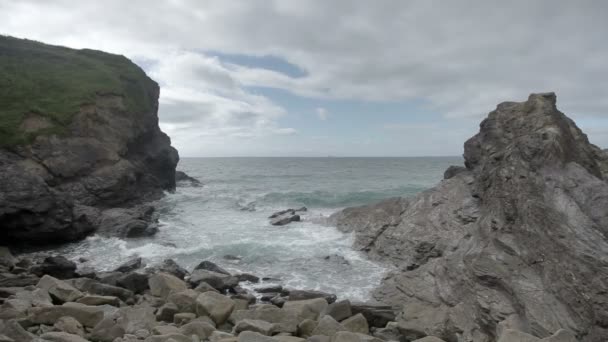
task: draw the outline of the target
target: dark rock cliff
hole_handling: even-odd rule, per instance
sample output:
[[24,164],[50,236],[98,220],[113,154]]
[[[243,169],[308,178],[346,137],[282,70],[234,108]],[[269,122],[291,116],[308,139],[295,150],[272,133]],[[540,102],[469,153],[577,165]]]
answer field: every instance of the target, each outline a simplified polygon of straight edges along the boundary
[[590,142],[574,123],[556,108],[556,96],[552,93],[531,95],[526,102],[503,102],[481,123],[479,133],[466,142],[464,154],[466,169],[452,169],[439,185],[412,198],[395,198],[374,205],[346,209],[332,216],[331,220],[342,230],[357,232],[356,246],[376,259],[390,262],[397,267],[374,293],[375,299],[401,306],[398,328],[403,335],[412,338],[430,335],[442,337],[447,341],[495,341],[507,329],[516,329],[544,339],[562,328],[574,332],[581,341],[604,341],[608,333],[608,194],[606,154]]
[[103,223],[105,209],[128,206],[157,198],[162,192],[175,188],[175,167],[178,161],[177,151],[171,146],[169,137],[160,130],[157,117],[159,88],[141,69],[124,57],[91,50],[75,50],[7,37],[0,37],[0,75],[2,79],[0,98],[0,240],[19,243],[39,243],[62,242],[81,238],[97,229]]

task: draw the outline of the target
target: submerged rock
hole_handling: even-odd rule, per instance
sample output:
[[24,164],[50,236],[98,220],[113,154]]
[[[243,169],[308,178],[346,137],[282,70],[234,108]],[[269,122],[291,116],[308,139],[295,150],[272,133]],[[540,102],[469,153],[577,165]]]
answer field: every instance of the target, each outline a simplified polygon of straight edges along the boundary
[[571,330],[582,341],[601,341],[608,333],[608,229],[608,166],[604,153],[590,142],[576,125],[556,108],[556,96],[552,93],[531,95],[526,102],[503,102],[481,123],[479,133],[465,143],[465,170],[453,168],[439,185],[410,199],[397,198],[362,207],[345,209],[329,218],[340,230],[357,232],[355,246],[376,259],[393,263],[397,270],[388,275],[373,295],[377,300],[401,305],[401,312],[397,318],[399,331],[409,338],[432,335],[447,341],[459,340],[492,341],[498,338],[499,323],[511,315],[520,315],[524,332],[538,338],[548,337],[560,328]]
[[175,180],[177,183],[188,184],[191,186],[201,186],[201,182],[197,179],[186,174],[185,172],[176,170],[175,173]]

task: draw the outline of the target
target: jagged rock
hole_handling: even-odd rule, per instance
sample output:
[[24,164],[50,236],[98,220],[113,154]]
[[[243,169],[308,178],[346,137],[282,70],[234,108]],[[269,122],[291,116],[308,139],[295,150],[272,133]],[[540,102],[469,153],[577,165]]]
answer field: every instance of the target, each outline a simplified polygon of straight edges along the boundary
[[195,335],[202,341],[207,339],[215,331],[215,327],[208,323],[197,320],[186,324],[181,327],[180,330],[181,333],[187,336],[191,336]]
[[456,166],[452,165],[445,170],[444,175],[444,179],[447,179],[445,180],[452,178],[457,175],[461,173],[466,172],[468,171],[466,167],[460,166]]
[[185,269],[178,265],[174,260],[170,259],[165,259],[159,268],[160,271],[166,273],[173,275],[178,278],[183,280],[185,277],[189,275],[189,272]]
[[96,273],[96,277],[93,279],[95,279],[102,283],[114,286],[117,286],[117,282],[119,278],[124,276],[125,274],[121,272],[98,272],[100,273]]
[[301,219],[300,215],[294,214],[290,214],[288,213],[271,219],[270,224],[274,226],[281,226],[286,225],[292,222],[299,222]]
[[210,291],[219,293],[219,291],[207,283],[203,281],[202,281],[193,289],[196,291],[202,293]]
[[249,319],[262,320],[271,323],[277,323],[277,332],[295,333],[297,331],[297,327],[300,320],[293,312],[284,310],[273,305],[265,304],[256,305],[246,310],[242,310],[234,311],[229,318],[229,321],[234,324],[239,321],[245,319]]
[[235,277],[237,278],[238,282],[244,282],[259,283],[260,279],[260,278],[254,275],[246,273],[239,273],[241,274],[236,274]]
[[148,205],[143,205],[132,208],[113,208],[105,210],[98,215],[96,233],[103,236],[126,238],[152,236],[158,232],[158,228],[156,224],[155,208]]
[[145,267],[145,262],[144,264],[141,257],[136,257],[122,264],[113,271],[114,272],[119,272],[126,273],[134,271],[139,269],[143,267]]
[[238,334],[244,331],[251,331],[259,333],[263,335],[269,336],[273,334],[276,329],[276,325],[262,320],[257,320],[246,319],[239,321],[235,324],[234,329],[234,333]]
[[65,282],[48,275],[44,275],[40,280],[36,286],[41,289],[47,291],[51,297],[61,303],[70,302],[76,301],[78,298],[83,297],[83,293],[71,285]]
[[229,275],[232,275],[227,271],[213,262],[205,260],[198,264],[194,269],[195,270],[204,270],[222,274],[231,276]]
[[35,340],[36,336],[30,333],[23,328],[16,320],[12,319],[10,320],[0,320],[0,335],[4,335],[5,337],[9,338],[15,342],[29,342]]
[[577,339],[575,335],[571,332],[567,330],[563,329],[560,329],[557,331],[552,335],[548,337],[544,338],[539,341],[543,342],[577,342]]
[[168,296],[167,301],[176,305],[179,312],[189,312],[194,313],[196,309],[196,300],[201,293],[195,290],[189,289],[181,291],[172,293]]
[[[526,333],[519,331],[510,329],[506,329],[500,336],[496,342],[537,342],[541,340],[536,337]],[[433,341],[427,341],[430,342],[435,342]]]
[[215,272],[201,269],[197,269],[192,272],[190,277],[188,281],[192,286],[197,286],[204,282],[210,285],[215,289],[220,291],[237,286],[238,284],[238,279],[230,275]]
[[73,278],[77,267],[76,263],[62,256],[52,256],[44,259],[42,263],[34,266],[30,268],[30,272],[40,277],[44,275],[49,275],[59,279],[66,279]]
[[177,305],[176,305],[172,303],[167,303],[158,308],[156,315],[156,320],[159,321],[172,322],[175,314],[179,312]]
[[204,315],[211,317],[216,324],[219,325],[224,324],[232,312],[235,304],[230,298],[214,292],[206,292],[199,295],[196,300],[196,312],[199,316]]
[[310,319],[305,319],[298,324],[297,335],[306,338],[312,336],[312,334],[316,327],[318,323],[314,320]]
[[4,273],[0,273],[0,287],[2,288],[19,287],[23,287],[37,284],[40,278],[35,275],[27,273],[20,274]]
[[186,174],[185,172],[176,170],[175,173],[175,179],[176,183],[181,183],[183,184],[187,183],[191,186],[200,186],[201,182],[197,179]]
[[150,293],[155,296],[162,298],[167,298],[171,292],[177,292],[185,290],[187,287],[186,283],[180,279],[172,275],[164,273],[158,273],[149,277],[149,281]]
[[[45,73],[48,82],[44,95],[34,89],[21,89],[31,96],[26,100],[13,101],[18,107],[21,102],[36,107],[37,114],[24,107],[17,126],[3,132],[3,146],[0,150],[0,217],[0,241],[46,244],[53,242],[65,242],[85,237],[99,227],[95,207],[108,207],[129,204],[140,200],[158,198],[164,190],[175,189],[175,167],[179,158],[175,149],[170,146],[170,139],[159,129],[157,116],[159,88],[141,69],[124,57],[91,50],[74,50],[3,36],[0,40],[0,47],[15,58],[8,78],[23,78],[32,62]],[[61,110],[62,119],[55,117],[57,111],[47,98],[77,111],[69,116]],[[62,77],[56,63],[64,65],[71,77]],[[84,77],[90,81],[73,81],[74,77]],[[9,101],[4,93],[0,95],[0,102]],[[19,139],[25,134],[32,139]],[[51,134],[60,130],[63,134]],[[35,77],[32,84],[38,83]]]
[[346,209],[329,218],[341,231],[356,232],[355,247],[367,252],[371,258],[393,263],[397,269],[387,276],[373,295],[375,299],[401,306],[402,311],[397,318],[400,330],[407,337],[432,335],[447,340],[495,340],[499,322],[517,313],[532,336],[547,337],[560,328],[571,330],[582,342],[599,341],[608,335],[608,240],[608,178],[606,157],[600,149],[593,145],[574,123],[556,108],[556,96],[549,94],[531,94],[526,102],[503,102],[481,123],[479,133],[465,143],[464,159],[467,170],[442,181],[435,187],[409,199],[398,198],[363,207]]
[[361,313],[365,318],[370,326],[375,327],[381,328],[385,327],[387,323],[396,320],[396,315],[395,310],[392,306],[380,304],[351,303],[351,310],[354,315]]

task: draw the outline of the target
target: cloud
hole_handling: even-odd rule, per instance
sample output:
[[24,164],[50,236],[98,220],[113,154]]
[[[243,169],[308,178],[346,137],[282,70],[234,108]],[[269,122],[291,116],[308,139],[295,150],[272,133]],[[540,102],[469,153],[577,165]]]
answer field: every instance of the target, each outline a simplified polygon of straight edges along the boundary
[[319,107],[317,109],[316,107],[316,112],[319,119],[323,121],[326,121],[328,117],[328,112],[325,108]]
[[[425,109],[450,118],[482,116],[504,100],[524,100],[530,92],[557,91],[560,109],[573,116],[599,116],[608,114],[608,45],[604,42],[608,27],[608,2],[589,0],[576,1],[554,0],[500,2],[480,0],[453,2],[433,0],[405,1],[394,0],[276,1],[255,0],[247,1],[212,0],[201,2],[197,0],[77,2],[69,1],[0,0],[0,32],[75,47],[91,47],[151,60],[151,74],[164,84],[160,120],[167,125],[185,131],[188,122],[204,130],[214,130],[220,127],[234,128],[233,134],[241,128],[253,137],[291,130],[278,124],[287,111],[271,99],[251,93],[250,86],[282,89],[306,98],[328,100],[393,101],[411,101],[424,105]],[[296,77],[260,67],[240,65],[212,57],[208,51],[261,57],[274,56],[302,69],[304,75]]]

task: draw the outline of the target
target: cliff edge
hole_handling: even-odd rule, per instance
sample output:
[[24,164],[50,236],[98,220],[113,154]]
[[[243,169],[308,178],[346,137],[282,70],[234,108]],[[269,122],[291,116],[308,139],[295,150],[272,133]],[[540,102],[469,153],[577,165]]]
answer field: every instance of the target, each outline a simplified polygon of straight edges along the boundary
[[608,194],[606,155],[599,148],[591,144],[576,124],[557,109],[555,93],[531,94],[526,102],[503,102],[481,123],[479,133],[466,142],[464,150],[465,167],[452,167],[446,171],[445,179],[435,187],[412,198],[394,198],[372,205],[346,209],[333,215],[330,220],[341,230],[357,232],[355,246],[377,259],[392,263],[397,269],[387,276],[373,295],[378,301],[400,305],[397,330],[409,340],[432,334],[449,341],[495,341],[512,333],[512,329],[540,338],[547,338],[560,329],[570,330],[582,341],[603,341],[608,334]]
[[118,209],[156,198],[164,191],[175,188],[175,167],[179,158],[176,150],[171,146],[169,137],[160,130],[157,117],[159,88],[140,68],[125,57],[92,50],[77,50],[9,37],[0,36],[0,190],[0,241],[31,244],[69,241],[81,238],[98,229],[115,230],[117,225],[112,219],[118,217],[124,218],[129,227],[120,227],[121,234],[135,234],[137,230],[146,231],[151,209]]

